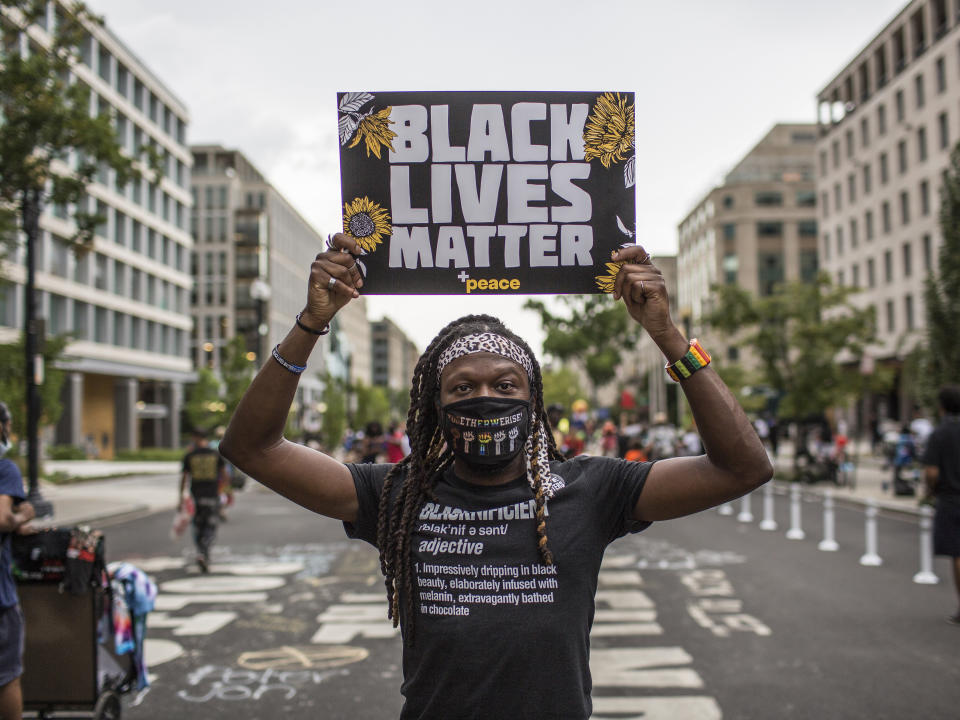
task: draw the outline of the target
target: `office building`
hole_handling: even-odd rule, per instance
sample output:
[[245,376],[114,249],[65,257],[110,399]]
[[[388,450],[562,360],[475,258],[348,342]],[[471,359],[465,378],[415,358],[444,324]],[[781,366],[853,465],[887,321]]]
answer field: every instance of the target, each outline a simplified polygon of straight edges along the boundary
[[402,391],[410,388],[414,370],[420,354],[416,346],[393,321],[386,317],[371,323],[372,376],[373,384],[387,388],[392,391]]
[[817,228],[814,168],[817,133],[815,124],[780,123],[775,125],[757,145],[747,153],[725,177],[722,183],[708,192],[679,224],[678,281],[677,303],[682,327],[688,337],[697,337],[718,363],[735,362],[750,366],[753,360],[748,349],[741,346],[739,337],[726,337],[710,329],[701,318],[712,310],[713,285],[723,284],[736,285],[755,295],[770,295],[778,284],[799,280],[812,281],[817,273]]
[[[76,255],[67,243],[77,229],[71,219],[73,209],[49,205],[40,219],[41,232],[36,245],[37,315],[45,319],[46,334],[73,333],[60,367],[67,372],[60,421],[45,441],[82,447],[99,457],[112,458],[116,451],[147,446],[178,446],[184,385],[194,376],[186,348],[191,324],[189,310],[191,238],[188,229],[191,200],[189,192],[191,157],[186,145],[188,108],[104,25],[90,25],[81,45],[81,61],[73,67],[72,77],[90,88],[91,116],[111,114],[120,145],[132,157],[151,145],[159,158],[159,174],[138,162],[144,176],[118,187],[113,171],[103,170],[97,176],[77,209],[101,215],[105,220],[96,230],[89,253]],[[25,250],[21,246],[7,258],[1,273],[13,283],[0,286],[0,342],[13,342],[24,329]],[[50,3],[33,36],[40,43],[46,42],[59,14],[58,3]],[[67,172],[78,165],[75,153],[56,169]]]
[[936,271],[941,238],[938,223],[942,177],[960,132],[960,0],[917,0],[908,4],[818,92],[817,188],[819,203],[821,264],[839,284],[859,287],[861,291],[851,299],[860,306],[875,308],[878,340],[862,367],[866,373],[879,362],[898,370],[897,385],[891,393],[874,398],[866,412],[877,419],[909,420],[913,403],[900,374],[905,356],[921,340],[924,326],[924,281],[928,274]]

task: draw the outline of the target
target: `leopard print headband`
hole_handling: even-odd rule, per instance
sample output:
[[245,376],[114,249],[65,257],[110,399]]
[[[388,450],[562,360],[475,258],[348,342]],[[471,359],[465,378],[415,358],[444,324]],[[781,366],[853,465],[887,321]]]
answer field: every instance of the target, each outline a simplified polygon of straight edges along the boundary
[[482,352],[488,352],[508,358],[524,368],[530,380],[533,381],[533,364],[529,355],[517,344],[511,340],[499,334],[491,332],[484,332],[469,335],[459,338],[453,343],[439,356],[437,373],[438,379],[447,365],[454,360],[466,355]]

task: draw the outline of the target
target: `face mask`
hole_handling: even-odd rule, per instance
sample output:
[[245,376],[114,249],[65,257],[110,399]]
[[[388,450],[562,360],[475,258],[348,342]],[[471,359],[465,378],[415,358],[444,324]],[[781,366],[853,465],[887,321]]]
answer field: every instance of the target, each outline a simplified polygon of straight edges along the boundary
[[487,466],[505,465],[521,451],[529,433],[529,402],[515,399],[482,397],[468,399],[441,406],[441,421],[444,438],[456,457],[472,465]]

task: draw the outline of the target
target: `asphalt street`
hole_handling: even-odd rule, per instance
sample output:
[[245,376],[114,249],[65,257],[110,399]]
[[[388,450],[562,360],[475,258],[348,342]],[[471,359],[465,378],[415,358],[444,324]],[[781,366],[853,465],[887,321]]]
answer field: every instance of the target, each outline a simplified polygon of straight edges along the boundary
[[[957,718],[960,705],[960,629],[944,622],[955,601],[946,563],[938,558],[939,585],[917,585],[911,579],[919,568],[916,518],[881,513],[878,525],[880,568],[858,563],[865,549],[863,508],[838,507],[836,518],[838,552],[820,552],[821,499],[802,503],[806,540],[787,540],[788,514],[784,497],[777,497],[778,531],[760,531],[757,500],[752,524],[713,512],[653,525],[647,532],[616,541],[608,551],[601,577],[593,636],[594,718],[664,720],[731,718]],[[374,549],[344,537],[340,524],[313,515],[260,488],[242,493],[220,533],[209,576],[195,571],[189,539],[170,540],[170,513],[104,526],[109,560],[127,560],[150,572],[160,587],[158,606],[147,623],[152,685],[148,691],[124,696],[124,717],[133,720],[166,720],[173,717],[234,720],[287,717],[378,719],[397,717],[401,703],[400,638],[386,620],[384,594]]]

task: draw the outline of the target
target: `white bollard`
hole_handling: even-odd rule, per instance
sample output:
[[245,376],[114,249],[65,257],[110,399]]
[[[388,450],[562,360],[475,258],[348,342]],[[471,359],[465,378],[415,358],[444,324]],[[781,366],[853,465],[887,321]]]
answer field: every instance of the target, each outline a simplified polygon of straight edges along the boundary
[[763,494],[763,518],[759,525],[759,529],[767,531],[775,531],[777,528],[777,524],[774,518],[774,490],[771,482],[765,483]]
[[718,512],[720,515],[727,516],[732,515],[734,511],[731,503],[727,502],[728,503],[724,503],[718,507]]
[[877,549],[877,516],[878,512],[876,502],[872,499],[868,499],[866,507],[865,537],[866,543],[866,552],[860,558],[860,564],[866,566],[878,566],[882,565],[882,559],[878,554]]
[[933,570],[932,523],[933,510],[929,505],[923,505],[920,509],[920,571],[913,576],[913,582],[919,584],[937,584],[940,580]]
[[790,498],[790,518],[791,526],[786,534],[786,539],[801,540],[805,538],[805,534],[801,526],[801,496],[799,484],[795,483],[791,485]]
[[835,538],[835,527],[834,504],[833,493],[831,488],[827,488],[825,492],[824,501],[823,529],[824,537],[818,545],[818,549],[822,551],[831,552],[837,551],[839,548]]
[[751,523],[754,519],[751,509],[751,494],[749,493],[741,497],[741,508],[736,521],[743,523]]

